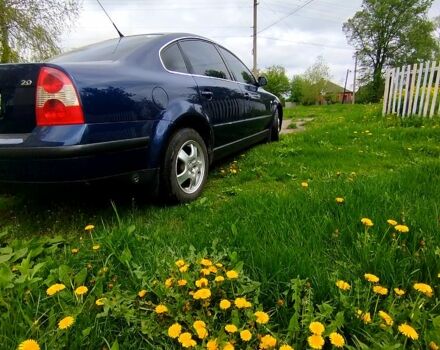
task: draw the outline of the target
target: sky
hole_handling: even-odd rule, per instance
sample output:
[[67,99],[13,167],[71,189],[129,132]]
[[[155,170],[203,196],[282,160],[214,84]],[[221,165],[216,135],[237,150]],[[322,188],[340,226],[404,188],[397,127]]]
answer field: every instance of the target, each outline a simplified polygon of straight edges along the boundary
[[[296,74],[301,74],[316,61],[317,56],[322,56],[330,68],[332,80],[343,86],[348,68],[350,70],[347,87],[352,88],[354,65],[354,51],[347,41],[342,29],[343,23],[360,9],[362,0],[259,0],[258,11],[258,59],[258,68],[262,69],[274,65],[281,65],[285,67],[289,78]],[[241,58],[252,69],[252,46],[253,0],[100,0],[120,30],[125,35],[165,32],[185,32],[205,36],[228,48]],[[63,33],[61,45],[64,51],[112,38],[117,37],[116,31],[95,0],[83,0],[80,16],[67,32]],[[440,0],[435,0],[429,14],[431,18],[440,15]],[[284,19],[290,12],[292,15]]]

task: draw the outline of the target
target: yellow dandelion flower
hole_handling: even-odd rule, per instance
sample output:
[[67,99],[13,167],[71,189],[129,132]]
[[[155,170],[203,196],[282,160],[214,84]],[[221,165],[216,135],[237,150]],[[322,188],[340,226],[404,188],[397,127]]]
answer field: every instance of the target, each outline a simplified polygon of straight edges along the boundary
[[92,246],[92,250],[96,251],[100,249],[100,245],[99,244],[95,244]]
[[229,342],[228,342],[224,345],[223,350],[234,350],[235,348],[233,344]]
[[380,310],[378,313],[379,317],[383,320],[384,320],[386,325],[388,326],[392,326],[394,322],[391,316],[384,311]]
[[75,294],[79,296],[82,295],[86,294],[88,292],[88,288],[85,286],[80,286],[76,288],[74,292],[75,292]]
[[216,273],[218,272],[217,268],[213,265],[208,268],[210,272],[215,274]]
[[271,349],[275,347],[277,343],[277,339],[270,335],[264,335],[260,340],[260,346],[259,344],[260,349]]
[[415,283],[413,286],[414,289],[419,292],[427,296],[428,297],[432,297],[433,295],[433,290],[431,286],[427,284],[421,283]]
[[72,254],[77,254],[79,251],[79,249],[77,248],[72,248],[71,251]]
[[178,323],[173,323],[168,329],[168,335],[169,337],[174,339],[178,338],[181,333],[182,329],[181,325]]
[[203,288],[198,290],[193,294],[193,298],[197,300],[200,299],[204,300],[209,298],[211,297],[211,293],[210,289],[206,288]]
[[18,349],[19,350],[40,350],[40,346],[39,346],[38,342],[32,339],[27,339],[19,344]]
[[351,285],[348,283],[342,280],[338,280],[336,283],[336,285],[340,290],[347,291],[351,289]]
[[97,306],[101,306],[105,305],[105,303],[107,299],[108,298],[100,298],[96,300],[95,303]]
[[330,341],[332,345],[338,348],[340,348],[344,347],[345,343],[345,341],[344,337],[340,334],[336,332],[332,332],[329,336]]
[[185,261],[182,259],[180,259],[176,261],[175,264],[176,266],[180,268],[181,267],[185,266]]
[[95,227],[94,225],[88,224],[90,225],[86,225],[84,229],[85,231],[89,231],[89,232],[93,230]]
[[376,276],[372,274],[368,273],[366,273],[365,275],[364,273],[364,278],[369,282],[374,283],[378,283],[380,279]]
[[345,199],[341,197],[338,197],[335,199],[337,204],[343,204],[345,201]]
[[192,335],[188,332],[186,332],[181,334],[180,334],[178,338],[179,343],[181,343],[182,347],[187,348],[193,347],[196,346],[197,342],[192,339]]
[[208,268],[204,268],[200,270],[201,274],[205,276],[209,276],[211,273],[210,269]]
[[187,285],[187,280],[183,279],[179,279],[177,282],[178,286],[182,287]]
[[371,227],[375,225],[374,224],[372,220],[368,218],[362,218],[361,221],[361,223],[367,227]]
[[398,288],[394,288],[394,293],[398,296],[402,296],[406,293],[405,290]]
[[67,316],[60,320],[58,324],[58,328],[61,330],[63,330],[67,329],[72,326],[75,320],[74,317],[70,316]]
[[57,283],[52,285],[48,288],[47,288],[46,292],[48,296],[51,296],[65,289],[67,287],[63,284]]
[[168,309],[165,305],[161,304],[160,304],[155,307],[155,311],[157,314],[161,314],[169,312],[168,311]]
[[231,270],[226,272],[226,275],[228,279],[237,279],[239,275],[237,271],[233,270]]
[[234,333],[238,331],[237,327],[235,325],[231,324],[227,324],[225,327],[225,330],[229,333]]
[[392,219],[389,219],[388,218],[387,223],[392,226],[396,226],[398,223],[398,222]]
[[202,278],[200,279],[195,281],[195,283],[196,287],[200,288],[207,287],[209,283],[207,279],[206,278]]
[[246,298],[238,297],[240,298],[236,298],[234,302],[235,306],[240,309],[248,308],[252,307],[252,304],[245,299]]
[[216,276],[214,280],[215,282],[220,283],[224,281],[225,280],[223,276]]
[[171,278],[168,278],[166,279],[164,285],[165,283],[166,288],[171,288],[173,284],[174,279],[170,277]]
[[180,266],[179,271],[182,273],[184,273],[188,271],[189,267],[189,265],[185,265],[181,267]]
[[388,294],[388,289],[384,287],[379,285],[375,285],[374,287],[373,285],[373,292],[380,295],[384,296]]
[[205,258],[201,260],[200,263],[202,266],[206,266],[207,267],[212,266],[212,261],[208,259]]
[[302,182],[301,185],[303,188],[308,188],[309,186],[310,185],[306,182]]
[[309,346],[313,349],[322,349],[322,346],[323,348],[325,342],[323,337],[321,335],[317,335],[316,334],[309,336],[307,339]]
[[320,335],[325,331],[325,327],[324,326],[321,322],[318,322],[314,321],[316,322],[311,322],[309,326],[309,330],[314,334],[316,335]]
[[218,262],[218,263],[215,264],[216,267],[221,268],[223,267],[223,264]]
[[228,300],[225,299],[221,300],[219,305],[220,307],[220,309],[225,310],[230,308],[231,304],[232,303]]
[[366,324],[368,324],[372,322],[370,313],[368,312],[366,313],[364,313],[361,317],[362,321]]
[[204,327],[198,327],[200,328],[196,328],[196,332],[199,339],[204,339],[209,335],[208,330]]
[[416,330],[412,327],[406,323],[402,323],[404,324],[399,325],[398,330],[399,332],[408,338],[412,339],[413,340],[417,340],[419,336]]
[[439,350],[440,348],[434,341],[431,341],[428,346],[430,350]]
[[206,327],[206,323],[205,322],[200,320],[197,320],[193,322],[193,327],[196,329],[200,328],[204,328]]
[[288,345],[283,345],[278,349],[281,350],[294,350],[293,347],[292,347]]
[[144,298],[147,293],[147,290],[144,289],[138,292],[138,296],[141,298]]
[[218,350],[218,344],[216,339],[212,339],[208,341],[206,346],[207,348],[207,350]]
[[245,342],[246,342],[250,341],[252,337],[252,333],[248,330],[244,330],[240,332],[240,338]]
[[269,321],[269,316],[266,312],[260,311],[258,311],[254,313],[254,314],[256,318],[256,322],[259,324],[267,324]]
[[409,231],[409,227],[405,225],[397,225],[393,227],[396,229],[395,230],[401,233],[408,233]]

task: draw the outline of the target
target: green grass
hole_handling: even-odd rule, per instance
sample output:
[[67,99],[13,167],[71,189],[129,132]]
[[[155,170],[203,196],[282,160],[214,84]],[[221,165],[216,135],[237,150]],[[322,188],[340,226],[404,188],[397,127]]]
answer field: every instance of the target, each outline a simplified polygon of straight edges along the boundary
[[[307,124],[304,132],[283,136],[279,143],[260,145],[212,169],[203,198],[188,205],[169,207],[141,203],[140,198],[116,200],[114,209],[108,200],[93,198],[93,193],[83,192],[70,201],[42,199],[28,203],[27,197],[6,197],[1,199],[0,217],[5,235],[2,239],[5,243],[13,238],[60,235],[73,247],[79,245],[85,223],[96,224],[95,235],[109,251],[119,255],[123,249],[131,253],[130,267],[116,261],[114,266],[118,281],[137,291],[136,280],[128,271],[137,265],[147,274],[154,276],[164,256],[184,256],[192,246],[198,251],[214,245],[237,252],[251,278],[260,282],[264,304],[271,306],[281,297],[291,279],[297,277],[309,279],[315,291],[315,302],[325,301],[336,275],[349,281],[368,271],[380,275],[383,283],[389,286],[407,286],[414,280],[434,280],[440,270],[440,262],[434,251],[440,244],[440,122],[438,118],[430,119],[382,117],[378,106],[350,106],[334,105],[323,107],[300,107],[285,111],[285,116],[293,120],[311,116],[315,119]],[[370,231],[382,234],[388,230],[386,220],[392,218],[411,227],[407,242],[410,259],[399,253],[388,254],[387,245],[371,251],[357,244],[356,234],[363,231],[361,217],[371,218],[376,225]],[[66,250],[54,258],[85,265]],[[282,324],[288,323],[288,311],[277,316]],[[345,197],[345,205],[336,205],[335,197]],[[307,189],[300,187],[303,181],[310,183]],[[230,173],[231,166],[239,170],[237,174]]]

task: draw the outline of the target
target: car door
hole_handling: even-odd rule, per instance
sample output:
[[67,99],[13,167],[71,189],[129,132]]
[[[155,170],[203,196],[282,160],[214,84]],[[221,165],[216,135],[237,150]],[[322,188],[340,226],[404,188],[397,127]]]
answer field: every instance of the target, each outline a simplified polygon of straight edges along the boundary
[[204,113],[208,116],[213,127],[214,137],[214,148],[220,148],[229,144],[233,143],[243,137],[243,132],[240,128],[239,123],[244,117],[245,109],[241,87],[237,82],[233,80],[223,60],[215,46],[211,43],[207,41],[195,39],[186,39],[178,42],[186,59],[191,72],[197,84],[202,108]]
[[246,106],[243,118],[243,127],[247,130],[248,136],[253,135],[268,129],[272,119],[272,109],[274,97],[265,92],[262,88],[259,87],[252,73],[234,54],[222,47],[218,46],[219,50],[235,80],[238,82],[242,90],[243,95],[246,99],[245,104]]

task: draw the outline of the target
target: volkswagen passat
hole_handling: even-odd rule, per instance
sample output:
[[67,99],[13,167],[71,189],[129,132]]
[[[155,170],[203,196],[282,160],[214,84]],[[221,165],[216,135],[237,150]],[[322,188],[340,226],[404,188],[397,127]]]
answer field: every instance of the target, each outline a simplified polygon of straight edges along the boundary
[[45,63],[0,65],[0,182],[31,183],[90,182],[96,180],[112,178],[126,179],[135,183],[149,183],[174,202],[186,202],[194,199],[201,193],[207,178],[209,166],[213,161],[263,141],[278,140],[282,117],[282,108],[279,99],[262,88],[267,82],[264,76],[256,79],[248,68],[229,50],[205,38],[196,35],[175,33],[132,36],[109,40],[82,48],[59,56]]

